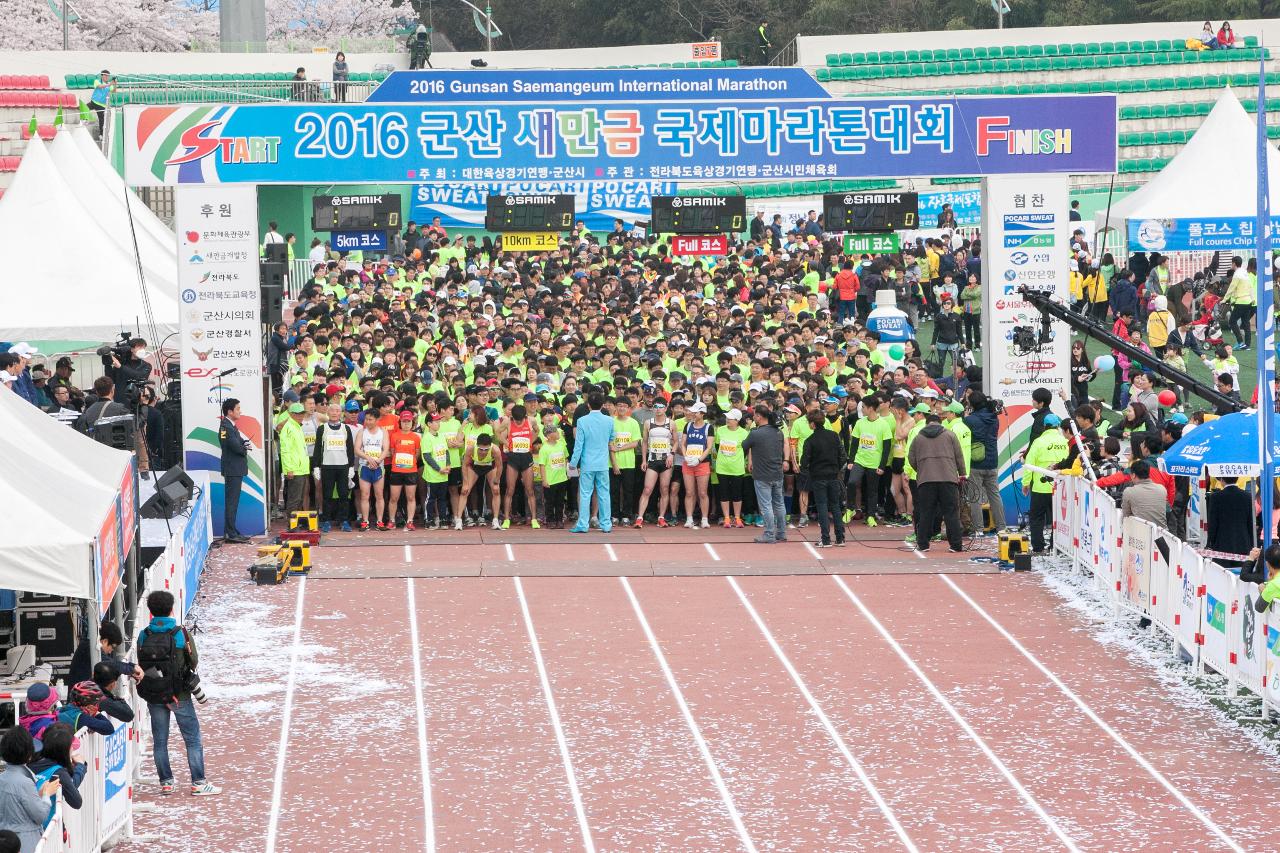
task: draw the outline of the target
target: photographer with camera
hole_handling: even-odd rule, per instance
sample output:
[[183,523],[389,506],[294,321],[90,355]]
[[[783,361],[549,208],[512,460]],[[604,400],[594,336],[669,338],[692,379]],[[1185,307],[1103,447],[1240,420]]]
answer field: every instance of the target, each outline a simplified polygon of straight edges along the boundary
[[73,424],[76,430],[87,435],[92,435],[95,424],[103,418],[128,416],[132,413],[129,408],[115,400],[116,392],[116,384],[110,376],[103,376],[94,381],[93,394],[96,399]]

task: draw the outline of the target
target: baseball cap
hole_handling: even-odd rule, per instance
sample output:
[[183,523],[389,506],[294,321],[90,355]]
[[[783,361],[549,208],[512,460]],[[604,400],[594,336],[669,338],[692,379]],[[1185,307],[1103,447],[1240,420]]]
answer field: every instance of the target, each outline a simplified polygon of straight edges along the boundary
[[1061,419],[1056,414],[1048,414],[1044,420],[1044,425],[1047,427],[1055,427],[1061,425]]
[[74,372],[75,368],[70,357],[64,356],[57,360],[55,367],[61,367],[65,366],[70,368]]
[[801,414],[801,409],[797,406],[793,404],[789,404],[783,408],[786,411],[793,414]]
[[361,407],[359,403],[355,400],[348,400],[344,406],[344,410],[347,412],[359,412]]
[[399,414],[399,418],[401,421],[408,420],[412,421],[414,417],[414,412],[410,409],[406,408],[401,410]]
[[848,391],[842,386],[837,385],[833,389],[833,395],[837,398],[842,399],[848,397]]
[[929,414],[932,410],[927,404],[919,403],[909,410],[914,414]]
[[962,404],[957,401],[953,401],[945,407],[945,411],[956,414],[963,414],[964,408]]
[[300,401],[300,397],[297,391],[292,389],[288,389],[283,392],[282,397],[283,402],[290,403],[296,403]]
[[689,406],[688,411],[691,412],[700,412],[705,413],[707,409],[706,405],[700,401],[698,401]]
[[736,408],[732,408],[727,412],[725,416],[727,420],[734,420],[741,421],[743,416],[741,411]]
[[288,410],[290,414],[297,414],[304,413],[305,409],[300,402],[295,402],[290,405]]

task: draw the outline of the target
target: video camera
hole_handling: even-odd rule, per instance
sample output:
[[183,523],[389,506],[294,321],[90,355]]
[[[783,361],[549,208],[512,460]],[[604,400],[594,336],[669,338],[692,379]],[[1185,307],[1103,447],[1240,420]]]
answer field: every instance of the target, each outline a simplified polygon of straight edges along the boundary
[[134,336],[129,331],[123,331],[119,334],[117,342],[113,345],[106,345],[98,348],[95,353],[102,359],[104,366],[108,369],[112,367],[112,359],[113,355],[122,365],[131,358],[132,350],[130,343]]

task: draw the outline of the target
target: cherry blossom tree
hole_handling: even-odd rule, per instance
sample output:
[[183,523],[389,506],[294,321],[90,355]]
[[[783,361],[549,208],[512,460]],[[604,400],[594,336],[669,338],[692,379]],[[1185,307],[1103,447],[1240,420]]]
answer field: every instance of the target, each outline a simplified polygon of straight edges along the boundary
[[267,0],[267,36],[269,41],[330,39],[340,37],[381,37],[389,35],[404,15],[391,7],[391,0]]
[[[194,40],[208,41],[216,38],[218,27],[217,12],[205,10],[187,0],[71,0],[69,39],[72,49],[97,50],[182,51]],[[7,21],[22,23],[18,26],[0,26],[0,49],[25,50],[55,50],[61,48],[63,35],[60,14],[61,0],[5,0],[3,6]]]

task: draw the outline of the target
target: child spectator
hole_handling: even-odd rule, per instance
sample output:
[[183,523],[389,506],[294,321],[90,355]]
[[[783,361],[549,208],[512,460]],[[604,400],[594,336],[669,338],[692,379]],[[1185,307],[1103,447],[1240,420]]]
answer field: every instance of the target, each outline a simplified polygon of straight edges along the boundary
[[[68,724],[59,722],[48,727],[43,735],[41,755],[27,766],[35,777],[37,789],[48,779],[57,778],[60,783],[63,800],[69,808],[79,810],[84,802],[78,788],[85,775],[88,764],[77,760],[78,754],[73,747],[74,733]],[[53,807],[52,802],[48,817],[52,817]]]

